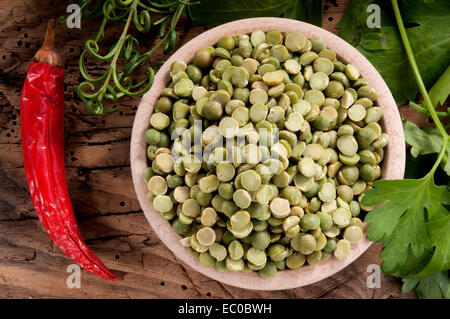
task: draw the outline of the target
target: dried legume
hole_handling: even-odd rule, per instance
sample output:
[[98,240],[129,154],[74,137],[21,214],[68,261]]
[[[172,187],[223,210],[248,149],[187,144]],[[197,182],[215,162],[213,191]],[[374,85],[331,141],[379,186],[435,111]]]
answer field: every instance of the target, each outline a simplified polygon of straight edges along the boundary
[[342,63],[320,38],[307,39],[301,33],[257,30],[250,35],[226,36],[220,39],[215,47],[206,47],[196,52],[191,63],[176,61],[170,67],[171,82],[156,102],[145,135],[149,165],[143,174],[149,190],[148,198],[155,209],[172,224],[174,231],[184,237],[180,243],[199,259],[201,265],[224,271],[257,271],[261,277],[268,277],[285,268],[296,269],[306,264],[314,265],[333,255],[341,261],[349,256],[352,244],[363,238],[363,223],[359,216],[371,208],[360,205],[363,194],[381,174],[380,167],[389,138],[380,125],[383,110],[377,103],[377,93],[354,65]]

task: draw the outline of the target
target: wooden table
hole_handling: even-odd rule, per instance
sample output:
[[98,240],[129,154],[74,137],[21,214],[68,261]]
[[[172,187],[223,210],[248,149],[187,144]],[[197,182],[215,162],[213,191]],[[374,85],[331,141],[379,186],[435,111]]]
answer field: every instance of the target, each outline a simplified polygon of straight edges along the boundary
[[[110,115],[96,116],[88,114],[84,105],[75,94],[74,90],[79,80],[78,69],[78,58],[86,39],[94,37],[100,21],[83,23],[81,30],[60,27],[57,31],[57,45],[66,65],[66,119],[65,123],[66,143],[66,168],[69,189],[81,230],[89,246],[110,268],[124,277],[123,281],[112,283],[102,280],[87,272],[82,272],[81,289],[67,287],[67,266],[73,263],[50,241],[37,218],[30,199],[24,173],[20,136],[19,100],[21,87],[30,61],[42,41],[47,20],[65,14],[66,1],[51,1],[25,0],[4,0],[0,15],[0,248],[0,298],[7,298],[219,298],[414,298],[415,294],[401,295],[401,280],[381,274],[381,287],[372,289],[366,286],[368,264],[379,264],[380,244],[375,244],[355,262],[335,275],[314,285],[290,290],[269,292],[250,291],[221,284],[204,276],[180,262],[160,241],[147,222],[141,210],[132,185],[129,157],[129,147],[132,123],[140,98],[127,98],[122,100],[118,111]],[[324,17],[324,28],[337,34],[336,25],[348,4],[347,0],[336,3],[326,2]],[[180,35],[176,49],[204,30],[183,18],[176,29]],[[139,38],[143,49],[150,47],[155,38],[154,33]],[[108,46],[121,30],[108,28],[105,42]],[[90,72],[102,71],[103,66],[91,63]],[[158,53],[152,61],[164,59],[163,53]]]

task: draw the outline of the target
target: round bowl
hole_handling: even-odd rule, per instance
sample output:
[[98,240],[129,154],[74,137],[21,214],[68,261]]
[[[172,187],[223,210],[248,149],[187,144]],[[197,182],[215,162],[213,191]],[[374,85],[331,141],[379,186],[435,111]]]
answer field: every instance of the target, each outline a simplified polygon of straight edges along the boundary
[[323,29],[313,25],[295,20],[280,18],[253,18],[240,20],[218,26],[199,35],[184,45],[172,55],[156,74],[152,88],[142,98],[134,122],[131,141],[131,166],[134,185],[140,204],[148,221],[163,243],[182,261],[194,269],[211,278],[232,286],[256,290],[277,290],[294,288],[311,284],[333,275],[351,263],[370,247],[371,243],[365,238],[352,247],[351,253],[347,259],[343,261],[331,258],[314,266],[306,266],[293,270],[284,270],[269,278],[263,279],[255,272],[221,272],[213,268],[206,268],[201,266],[197,258],[189,254],[187,249],[178,242],[182,238],[174,232],[169,222],[160,215],[152,206],[146,198],[148,191],[143,175],[144,170],[147,166],[146,144],[144,136],[149,124],[149,118],[153,111],[153,105],[170,80],[169,69],[172,62],[178,60],[189,63],[198,49],[215,44],[221,37],[229,35],[248,34],[258,29],[265,31],[276,29],[282,32],[291,31],[297,31],[309,38],[320,37],[327,46],[335,51],[340,59],[357,67],[362,75],[379,94],[378,101],[384,112],[382,123],[385,131],[390,137],[382,167],[382,179],[403,179],[405,161],[405,145],[401,119],[395,102],[385,82],[376,70],[365,57],[349,44],[337,36]]

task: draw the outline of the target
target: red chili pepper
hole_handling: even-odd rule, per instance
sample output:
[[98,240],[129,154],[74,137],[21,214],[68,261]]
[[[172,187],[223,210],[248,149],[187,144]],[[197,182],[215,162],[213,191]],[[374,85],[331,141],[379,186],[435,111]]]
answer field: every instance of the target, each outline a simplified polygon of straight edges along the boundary
[[55,21],[50,19],[42,48],[37,52],[30,66],[26,77],[21,96],[21,129],[25,171],[32,199],[37,215],[49,235],[54,242],[67,256],[75,261],[83,268],[105,279],[114,280],[118,279],[91,251],[83,240],[77,224],[67,188],[64,163],[64,71],[61,58],[54,48],[55,36],[54,31]]

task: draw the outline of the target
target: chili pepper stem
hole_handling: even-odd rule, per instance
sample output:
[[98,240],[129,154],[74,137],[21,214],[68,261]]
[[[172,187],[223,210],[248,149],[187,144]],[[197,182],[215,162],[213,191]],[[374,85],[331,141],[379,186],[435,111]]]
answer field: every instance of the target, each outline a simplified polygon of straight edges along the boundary
[[48,22],[48,23],[44,40],[42,47],[54,48],[55,46],[55,21],[54,19],[50,19]]
[[53,66],[57,66],[61,67],[63,65],[61,56],[57,52],[55,46],[55,19],[50,19],[48,23],[44,40],[42,47],[37,51],[33,59],[37,62],[45,63],[49,64]]

